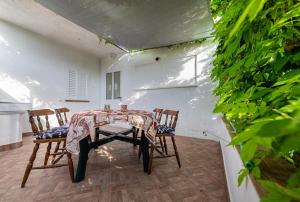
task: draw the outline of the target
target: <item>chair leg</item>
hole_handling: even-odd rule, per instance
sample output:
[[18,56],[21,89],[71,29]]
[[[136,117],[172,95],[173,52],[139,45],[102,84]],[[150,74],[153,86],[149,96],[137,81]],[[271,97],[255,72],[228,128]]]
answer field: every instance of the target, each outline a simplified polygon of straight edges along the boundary
[[52,142],[49,142],[47,148],[46,155],[45,153],[44,166],[46,166],[47,165],[50,154],[50,153]]
[[[57,142],[54,152],[55,153],[57,153],[59,149],[61,142]],[[54,164],[56,155],[54,154],[52,158],[52,159],[51,163]]]
[[163,136],[164,148],[166,156],[167,155],[168,155],[167,145],[165,136]]
[[155,145],[151,144],[150,154],[149,158],[148,173],[149,174],[151,174],[152,169],[153,155],[155,147]]
[[181,165],[179,156],[177,148],[175,141],[175,140],[174,136],[171,136],[171,137],[173,144],[174,149],[177,161],[179,168],[181,168]]
[[159,136],[160,146],[163,153],[165,152],[164,148],[164,144],[163,144],[161,136],[160,138]]
[[68,160],[69,174],[70,172],[71,181],[74,182],[75,181],[74,178],[74,170],[72,158],[72,155],[68,152],[67,154]]
[[39,143],[35,143],[35,145],[32,153],[26,168],[23,178],[21,186],[21,188],[24,188],[27,180],[31,171],[31,170],[33,166],[34,161],[36,157],[36,154],[39,148]]

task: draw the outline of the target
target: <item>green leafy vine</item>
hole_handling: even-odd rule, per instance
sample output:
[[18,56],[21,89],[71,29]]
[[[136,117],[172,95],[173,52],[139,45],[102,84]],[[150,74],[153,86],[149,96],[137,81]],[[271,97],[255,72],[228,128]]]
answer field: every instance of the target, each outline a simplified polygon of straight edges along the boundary
[[[240,171],[239,184],[250,174],[259,181],[268,194],[262,198],[262,202],[285,201],[300,201],[300,169],[299,165],[300,153],[300,0],[211,0],[211,7],[212,14],[215,21],[215,38],[218,43],[211,76],[214,81],[218,81],[218,85],[214,92],[219,98],[215,108],[215,112],[221,112],[236,130],[236,135],[231,141],[230,145],[241,145],[241,156],[246,168]],[[262,162],[270,159],[285,160],[293,169],[285,183],[280,183],[271,179],[265,179],[262,173]]]

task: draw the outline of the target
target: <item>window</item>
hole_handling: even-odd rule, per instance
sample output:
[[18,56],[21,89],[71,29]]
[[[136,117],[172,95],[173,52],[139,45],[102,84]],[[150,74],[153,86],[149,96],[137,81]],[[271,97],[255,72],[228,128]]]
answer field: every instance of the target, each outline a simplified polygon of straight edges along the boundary
[[114,99],[119,99],[121,97],[120,94],[120,71],[116,71],[118,72],[108,73],[106,73],[106,98],[107,100]]
[[68,81],[68,98],[75,98],[76,96],[76,85],[77,75],[75,70],[69,70]]
[[112,73],[107,73],[106,76],[106,99],[112,99]]
[[114,78],[113,76],[114,80],[114,91],[113,96],[114,94],[114,99],[116,99],[120,98],[120,71],[116,72],[114,72]]
[[67,99],[82,100],[86,100],[88,96],[88,92],[87,87],[88,76],[86,72],[82,72],[74,70],[69,70],[68,74]]

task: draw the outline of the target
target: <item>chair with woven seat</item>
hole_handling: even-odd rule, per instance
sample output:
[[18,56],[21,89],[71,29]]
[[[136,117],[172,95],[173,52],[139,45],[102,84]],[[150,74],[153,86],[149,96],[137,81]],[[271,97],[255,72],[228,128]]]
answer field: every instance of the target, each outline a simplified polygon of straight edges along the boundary
[[[69,171],[72,182],[74,182],[74,171],[72,158],[70,153],[65,150],[57,152],[51,153],[51,149],[52,143],[56,142],[63,142],[66,140],[66,136],[68,132],[68,127],[60,127],[50,128],[49,115],[54,115],[54,111],[47,109],[41,109],[39,110],[28,110],[29,119],[34,137],[33,141],[35,145],[25,171],[21,185],[22,188],[25,187],[26,182],[32,169],[40,169],[53,168],[65,166],[69,166]],[[44,165],[35,167],[33,167],[34,161],[35,161],[37,152],[41,144],[48,144],[46,152],[44,159]],[[67,154],[68,162],[67,164],[57,164],[57,162],[53,163],[53,162],[48,166],[48,160],[50,156],[57,155],[61,155],[63,154]],[[45,121],[45,130],[43,127],[42,121]],[[37,125],[36,123],[37,120]]]
[[[66,127],[70,126],[68,124],[67,112],[71,112],[70,111],[68,108],[62,107],[64,108],[58,108],[54,109],[57,120],[60,127]],[[58,152],[59,150],[64,151],[66,146],[66,140],[62,141],[64,142],[59,142],[58,141],[55,148],[54,153]],[[51,162],[55,164],[57,162],[64,156],[64,153],[62,153],[57,159],[55,154],[52,156],[52,160]],[[63,143],[62,146],[61,148],[61,143]]]
[[[164,121],[164,124],[161,124],[157,126],[157,132],[156,137],[159,138],[163,138],[164,143],[163,144],[163,148],[164,152],[163,153],[159,152],[160,156],[154,157],[154,153],[155,149],[157,152],[157,144],[152,144],[151,142],[150,153],[149,164],[148,173],[150,174],[152,170],[153,157],[154,158],[166,158],[175,156],[176,157],[179,168],[181,167],[180,159],[179,156],[175,140],[175,134],[174,134],[178,118],[179,111],[169,110],[164,110],[162,113],[162,117],[161,121]],[[169,155],[168,152],[166,139],[167,137],[171,138],[174,150],[174,154]]]

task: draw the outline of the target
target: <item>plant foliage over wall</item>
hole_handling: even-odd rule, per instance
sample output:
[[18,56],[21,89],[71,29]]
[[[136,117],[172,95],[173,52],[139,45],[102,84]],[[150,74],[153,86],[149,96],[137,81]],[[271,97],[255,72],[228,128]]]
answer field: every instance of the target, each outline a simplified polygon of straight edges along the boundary
[[[211,5],[212,13],[215,20],[215,37],[218,42],[218,46],[213,64],[212,78],[219,83],[214,92],[220,97],[214,111],[223,113],[226,118],[233,126],[238,134],[232,139],[231,145],[241,145],[241,156],[246,168],[240,171],[239,184],[250,172],[268,193],[261,201],[267,202],[280,201],[300,201],[300,169],[299,165],[300,143],[300,0],[212,0]],[[270,158],[282,161],[282,158],[294,168],[286,183],[281,183],[264,179],[261,175],[261,166],[263,161]]]

